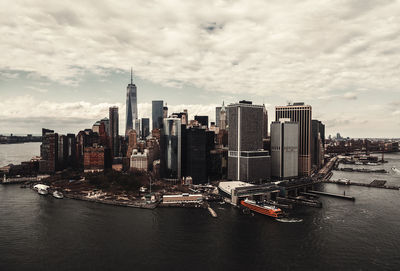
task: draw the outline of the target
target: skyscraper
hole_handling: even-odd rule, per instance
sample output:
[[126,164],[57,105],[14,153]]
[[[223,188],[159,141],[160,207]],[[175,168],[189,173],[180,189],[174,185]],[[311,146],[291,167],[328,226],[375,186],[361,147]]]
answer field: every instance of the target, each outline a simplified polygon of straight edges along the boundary
[[298,155],[299,133],[299,126],[297,122],[286,121],[285,119],[282,119],[278,122],[271,122],[271,149],[272,171],[272,176],[277,177],[282,179],[286,178],[290,178],[298,176],[298,161],[299,163]]
[[317,166],[315,167],[319,168],[323,165],[324,157],[325,132],[325,126],[321,121],[317,120],[312,120],[312,126],[311,145],[312,165]]
[[[223,102],[222,106],[216,107],[216,121],[215,125],[221,129],[227,129],[227,125],[229,124],[229,116],[228,109],[229,108],[225,107],[224,102]],[[220,126],[222,125],[223,127]]]
[[263,106],[263,114],[264,118],[263,123],[263,138],[268,138],[268,111],[266,109],[264,103]]
[[58,160],[58,134],[51,130],[43,128],[42,131],[42,143],[40,147],[40,153],[41,157],[43,160],[41,164],[40,165],[40,171],[43,172],[53,172],[57,170]]
[[110,136],[110,144],[112,157],[118,157],[119,155],[119,120],[118,107],[114,106],[109,108],[109,116]]
[[181,121],[181,119],[177,118],[167,118],[163,120],[163,127],[161,137],[161,147],[160,145],[161,156],[160,158],[161,174],[163,178],[169,180],[176,181],[180,180],[182,171],[181,170],[182,150],[181,152],[182,146]]
[[220,127],[220,113],[222,108],[223,107],[219,106],[217,107],[216,108],[216,118],[215,125],[218,127]]
[[208,116],[199,116],[197,115],[193,118],[197,121],[198,121],[201,126],[206,126],[208,129]]
[[144,141],[148,135],[149,136],[150,133],[149,118],[142,118],[141,121],[141,137]]
[[132,129],[137,129],[138,124],[138,120],[137,99],[137,89],[135,84],[133,84],[133,80],[132,69],[131,70],[131,80],[130,85],[129,83],[127,87],[126,104],[126,126],[125,135],[127,136],[129,130]]
[[252,103],[247,101],[242,101],[235,104],[230,104],[228,107],[229,118],[228,149],[228,179],[244,181],[258,181],[268,179],[270,175],[271,158],[268,151],[262,150],[263,146],[263,106],[259,105],[252,105]]
[[277,106],[275,115],[278,122],[280,118],[289,119],[294,122],[299,122],[299,159],[298,170],[300,176],[310,176],[311,172],[311,130],[312,108],[310,105],[304,105],[304,103],[295,103],[285,106]]
[[207,137],[206,130],[198,127],[187,128],[186,133],[186,169],[185,171],[186,175],[192,177],[194,184],[198,184],[207,182]]
[[154,100],[156,101],[152,101],[152,129],[158,129],[162,128],[163,120],[163,111],[164,113],[163,106],[163,101],[161,100]]
[[219,123],[216,125],[221,128],[219,129],[225,130],[227,125],[227,115],[226,108],[224,104],[224,102],[220,110],[219,115]]

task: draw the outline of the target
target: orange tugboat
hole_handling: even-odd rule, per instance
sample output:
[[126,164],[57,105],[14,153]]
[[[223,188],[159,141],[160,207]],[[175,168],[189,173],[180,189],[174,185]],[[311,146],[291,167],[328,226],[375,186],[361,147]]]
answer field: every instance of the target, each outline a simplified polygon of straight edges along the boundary
[[276,207],[275,206],[264,203],[259,203],[255,201],[247,199],[241,201],[241,205],[245,206],[246,207],[255,212],[272,217],[277,218],[283,217],[283,213],[281,209]]

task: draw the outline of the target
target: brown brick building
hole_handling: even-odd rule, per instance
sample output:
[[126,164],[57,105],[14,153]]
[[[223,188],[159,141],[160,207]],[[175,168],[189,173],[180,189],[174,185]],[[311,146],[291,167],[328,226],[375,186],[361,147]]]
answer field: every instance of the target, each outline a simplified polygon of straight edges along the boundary
[[104,168],[104,147],[86,147],[84,150],[84,169],[87,170],[103,170]]

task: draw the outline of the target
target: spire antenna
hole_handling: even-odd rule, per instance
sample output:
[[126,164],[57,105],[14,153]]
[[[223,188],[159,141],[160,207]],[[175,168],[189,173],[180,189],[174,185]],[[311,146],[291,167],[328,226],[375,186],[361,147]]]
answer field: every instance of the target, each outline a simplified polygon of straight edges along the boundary
[[132,66],[131,69],[131,84],[133,84],[133,75]]

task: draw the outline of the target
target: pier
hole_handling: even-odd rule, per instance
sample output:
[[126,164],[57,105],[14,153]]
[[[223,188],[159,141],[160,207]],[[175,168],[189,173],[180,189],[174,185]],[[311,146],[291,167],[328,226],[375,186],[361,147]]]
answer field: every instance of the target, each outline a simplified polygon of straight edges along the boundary
[[18,177],[14,178],[5,178],[0,182],[3,184],[19,184],[27,182],[37,182],[38,180],[38,178],[36,177]]
[[368,184],[369,183],[362,183],[354,182],[349,180],[345,182],[340,180],[326,180],[323,182],[327,183],[331,183],[341,185],[350,185],[368,187],[373,188],[377,188],[395,190],[400,190],[400,186],[388,185],[384,184],[387,182],[385,181],[375,180]]
[[312,194],[317,194],[321,195],[334,197],[338,198],[342,198],[343,199],[355,201],[355,197],[343,195],[331,193],[319,191],[309,190],[311,191],[307,191]]

